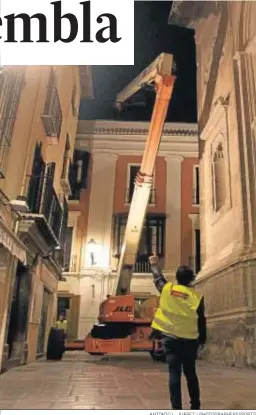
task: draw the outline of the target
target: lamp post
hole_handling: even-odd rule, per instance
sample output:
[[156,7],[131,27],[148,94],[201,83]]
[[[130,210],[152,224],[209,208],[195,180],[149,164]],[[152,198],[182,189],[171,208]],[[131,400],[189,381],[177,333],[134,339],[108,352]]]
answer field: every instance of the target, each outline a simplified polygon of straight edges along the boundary
[[91,260],[91,264],[92,266],[96,265],[95,256],[96,251],[97,247],[97,244],[94,239],[90,239],[87,245],[89,255],[90,255]]

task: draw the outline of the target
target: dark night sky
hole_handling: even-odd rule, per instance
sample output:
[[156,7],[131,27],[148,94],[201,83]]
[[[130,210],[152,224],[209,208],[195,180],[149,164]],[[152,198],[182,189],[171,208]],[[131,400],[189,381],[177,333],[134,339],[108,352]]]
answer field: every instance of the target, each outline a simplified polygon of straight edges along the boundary
[[148,121],[151,115],[154,96],[153,92],[142,92],[145,106],[126,107],[120,114],[115,110],[113,105],[115,100],[116,94],[143,70],[162,52],[168,52],[173,54],[177,65],[177,77],[171,102],[169,108],[167,121],[178,122],[196,122],[196,78],[195,55],[194,36],[192,31],[168,25],[168,18],[171,7],[171,2],[167,1],[135,1],[135,55],[134,66],[93,66],[93,75],[94,93],[95,99],[92,101],[82,101],[80,109],[80,119],[115,119],[144,121]]

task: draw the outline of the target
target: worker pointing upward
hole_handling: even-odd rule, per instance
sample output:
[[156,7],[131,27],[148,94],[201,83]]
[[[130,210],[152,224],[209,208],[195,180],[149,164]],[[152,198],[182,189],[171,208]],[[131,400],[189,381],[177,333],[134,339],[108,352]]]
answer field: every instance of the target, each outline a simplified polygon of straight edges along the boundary
[[176,276],[177,284],[169,283],[162,274],[159,266],[157,257],[154,255],[149,258],[156,288],[161,294],[159,307],[156,313],[152,324],[153,332],[153,336],[160,332],[163,337],[164,349],[169,369],[169,386],[172,408],[175,409],[182,409],[181,382],[182,367],[186,378],[191,402],[191,409],[195,410],[200,409],[200,393],[199,384],[196,372],[196,363],[198,347],[204,345],[206,341],[206,321],[204,311],[204,301],[203,296],[190,286],[196,277],[193,272],[188,266],[181,266],[177,269]]

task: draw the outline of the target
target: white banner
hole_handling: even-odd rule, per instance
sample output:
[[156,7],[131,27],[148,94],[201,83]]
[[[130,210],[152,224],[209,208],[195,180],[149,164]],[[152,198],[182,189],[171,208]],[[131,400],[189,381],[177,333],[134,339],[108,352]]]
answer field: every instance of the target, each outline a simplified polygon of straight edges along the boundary
[[0,65],[134,65],[134,0],[121,1],[113,0],[93,0],[89,1],[75,0],[61,0],[57,1],[47,0],[40,1],[30,0],[1,0],[0,15]]

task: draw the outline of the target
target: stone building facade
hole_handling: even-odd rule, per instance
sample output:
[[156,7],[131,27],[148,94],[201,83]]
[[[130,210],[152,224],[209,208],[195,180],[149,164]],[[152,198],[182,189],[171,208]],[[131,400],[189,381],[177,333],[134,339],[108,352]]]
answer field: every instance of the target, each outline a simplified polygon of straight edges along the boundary
[[70,181],[73,166],[72,162],[80,101],[81,97],[90,97],[92,92],[90,67],[66,66],[53,67],[47,66],[27,66],[25,67],[2,67],[0,73],[0,371],[15,365],[24,364],[45,353],[50,328],[55,322],[57,310],[57,291],[58,281],[61,277],[63,250],[68,218],[68,198],[73,191],[76,184]]
[[256,3],[252,1],[224,1],[190,2],[182,1],[173,3],[169,23],[195,30],[197,74],[197,89],[200,161],[200,217],[202,268],[197,280],[197,287],[205,294],[209,329],[209,341],[205,356],[210,360],[223,362],[231,366],[255,366],[256,362],[256,204],[256,27]]
[[[68,338],[82,340],[97,320],[100,302],[105,299],[107,294],[114,294],[113,287],[128,213],[132,195],[135,175],[139,168],[149,126],[149,122],[125,122],[99,120],[95,121],[79,121],[76,139],[76,149],[88,163],[87,170],[81,166],[83,180],[82,191],[77,193],[76,200],[69,200],[69,234],[66,247],[66,262],[64,276],[66,281],[59,281],[59,303],[67,306],[69,318]],[[174,276],[176,268],[181,263],[190,264],[198,271],[200,267],[200,251],[198,242],[200,237],[199,219],[198,144],[197,126],[193,124],[178,124],[166,123],[157,159],[153,186],[144,229],[132,281],[132,292],[140,297],[156,294],[147,257],[154,251],[160,256],[165,275],[171,280]],[[91,250],[90,241],[95,241],[93,252]],[[92,252],[94,256],[94,263],[92,263]]]

